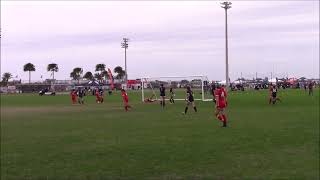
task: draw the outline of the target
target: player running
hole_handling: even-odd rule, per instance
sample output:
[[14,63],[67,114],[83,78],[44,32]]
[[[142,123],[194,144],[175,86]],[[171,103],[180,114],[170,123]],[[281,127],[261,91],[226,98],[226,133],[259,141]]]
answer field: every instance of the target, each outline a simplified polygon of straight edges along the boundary
[[160,104],[163,109],[165,106],[165,88],[162,83],[160,86],[160,90],[159,88],[160,92]]
[[99,89],[100,103],[103,103],[104,101],[104,93],[103,89]]
[[77,100],[77,93],[75,89],[73,89],[70,94],[71,95],[72,103],[72,104],[76,104]]
[[213,83],[212,82],[211,89],[211,93],[213,97],[213,101],[216,105],[215,95],[216,85]]
[[269,104],[273,103],[272,102],[272,98],[273,100],[272,96],[272,92],[273,86],[271,82],[269,85]]
[[281,102],[280,98],[277,97],[277,93],[278,89],[277,89],[276,85],[273,85],[271,89],[272,103],[273,104],[277,103],[276,102],[276,101],[280,101]]
[[123,99],[125,111],[127,112],[129,109],[130,108],[132,107],[128,104],[128,96],[125,90],[123,89],[121,89],[121,95]]
[[216,108],[215,116],[223,123],[223,126],[221,127],[227,127],[227,118],[224,111],[227,106],[227,94],[224,88],[219,85],[217,85],[215,92]]
[[170,89],[170,100],[169,100],[171,104],[174,104],[175,103],[174,98],[175,94],[172,87]]
[[313,96],[313,88],[314,84],[311,80],[308,84],[309,93],[309,97],[310,95]]
[[84,104],[84,99],[85,93],[83,89],[79,88],[77,94],[78,92],[78,103],[80,104]]
[[96,103],[100,103],[101,102],[100,95],[98,88],[97,88],[95,93],[96,99]]
[[197,110],[196,106],[194,102],[194,98],[193,93],[190,87],[191,86],[187,86],[186,97],[186,101],[187,101],[185,109],[184,114],[186,114],[188,110],[188,108],[191,104],[193,107],[195,112],[197,112]]

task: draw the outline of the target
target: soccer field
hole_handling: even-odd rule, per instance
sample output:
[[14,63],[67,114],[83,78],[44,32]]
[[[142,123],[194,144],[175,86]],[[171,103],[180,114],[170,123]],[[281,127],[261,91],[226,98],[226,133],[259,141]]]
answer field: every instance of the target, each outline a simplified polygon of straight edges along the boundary
[[41,96],[29,94],[19,95],[1,95],[1,179],[75,179],[210,179],[319,179],[319,89],[315,90],[314,96],[309,96],[302,90],[288,90],[280,90],[279,95],[283,101],[275,105],[268,105],[268,91],[260,91],[230,92],[229,97],[229,106],[227,112],[229,119],[229,127],[223,129],[220,122],[214,118],[214,102],[196,102],[199,113],[195,113],[191,107],[187,115],[182,114],[185,105],[185,101],[177,101],[175,105],[167,103],[165,110],[161,110],[159,103],[149,104],[142,104],[140,92],[129,92],[129,101],[133,107],[132,111],[126,113],[123,108],[120,92],[116,92],[111,96],[105,95],[105,104],[95,104],[95,96],[86,96],[85,105],[72,105],[69,95]]

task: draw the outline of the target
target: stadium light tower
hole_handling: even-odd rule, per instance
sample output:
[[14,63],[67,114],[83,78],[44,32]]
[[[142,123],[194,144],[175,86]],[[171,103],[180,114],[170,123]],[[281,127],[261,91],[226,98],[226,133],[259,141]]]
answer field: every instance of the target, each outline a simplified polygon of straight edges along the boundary
[[123,42],[121,44],[122,48],[126,49],[125,50],[125,82],[126,84],[128,79],[127,70],[127,60],[126,51],[128,48],[128,43],[129,39],[127,38],[123,38]]
[[225,46],[226,60],[226,89],[228,89],[230,85],[229,79],[229,75],[228,58],[228,36],[227,19],[227,10],[231,8],[231,4],[233,3],[229,2],[222,2],[221,5],[222,5],[221,7],[225,9],[225,42],[226,40],[225,44],[226,48]]

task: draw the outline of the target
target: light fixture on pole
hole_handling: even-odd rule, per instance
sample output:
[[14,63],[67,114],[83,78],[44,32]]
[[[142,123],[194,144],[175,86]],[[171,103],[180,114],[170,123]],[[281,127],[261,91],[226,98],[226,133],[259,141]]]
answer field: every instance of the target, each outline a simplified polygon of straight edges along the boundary
[[121,43],[121,47],[125,49],[125,83],[127,84],[128,77],[127,72],[127,60],[126,51],[128,48],[128,43],[129,39],[127,38],[123,38],[123,42]]
[[225,46],[226,60],[226,86],[227,88],[225,89],[228,89],[230,85],[229,73],[228,60],[228,36],[227,19],[227,10],[231,8],[232,3],[230,2],[222,2],[221,5],[222,5],[221,7],[225,9],[225,44],[226,48]]

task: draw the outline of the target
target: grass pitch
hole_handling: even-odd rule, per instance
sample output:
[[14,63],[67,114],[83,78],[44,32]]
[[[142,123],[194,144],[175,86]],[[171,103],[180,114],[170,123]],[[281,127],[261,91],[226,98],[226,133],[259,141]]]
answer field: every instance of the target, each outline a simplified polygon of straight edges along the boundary
[[165,110],[161,109],[159,103],[149,104],[141,103],[140,92],[129,92],[130,103],[133,107],[132,111],[125,113],[119,91],[111,96],[106,95],[104,104],[95,104],[95,96],[87,96],[85,105],[71,105],[69,96],[65,95],[49,96],[40,97],[32,94],[20,95],[1,95],[1,179],[143,179],[319,179],[319,88],[311,98],[302,90],[281,90],[279,94],[283,101],[273,106],[268,104],[268,91],[258,91],[234,92],[229,94],[229,106],[227,111],[229,120],[229,128],[222,128],[220,122],[213,117],[214,107],[213,102],[203,102],[197,101],[198,113],[194,113],[191,107],[187,115],[181,115],[185,105],[184,101],[177,101],[174,105],[167,103]]

